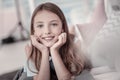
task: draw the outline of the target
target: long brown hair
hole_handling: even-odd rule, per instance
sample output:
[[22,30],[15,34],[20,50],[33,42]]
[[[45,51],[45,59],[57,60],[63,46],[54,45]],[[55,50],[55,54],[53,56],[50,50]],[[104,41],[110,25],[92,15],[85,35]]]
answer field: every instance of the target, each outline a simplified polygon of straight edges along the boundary
[[[67,40],[65,44],[61,47],[59,51],[62,59],[66,67],[73,75],[77,75],[78,74],[82,71],[84,66],[84,61],[83,63],[82,57],[81,59],[78,53],[76,54],[73,49],[73,42],[71,38],[68,30],[68,26],[64,15],[60,8],[56,5],[52,3],[48,2],[46,3],[44,3],[40,5],[34,10],[31,20],[31,35],[35,34],[34,33],[34,25],[33,27],[34,23],[34,18],[39,11],[46,10],[51,12],[57,15],[60,19],[62,23],[62,27],[64,31],[65,33],[66,31],[67,36]],[[41,53],[38,49],[33,46],[32,45],[32,50],[31,54],[28,59],[28,60],[32,58],[33,58],[34,55],[35,58],[34,63],[37,70],[39,71],[41,60]],[[75,67],[75,69],[71,69],[74,67]]]

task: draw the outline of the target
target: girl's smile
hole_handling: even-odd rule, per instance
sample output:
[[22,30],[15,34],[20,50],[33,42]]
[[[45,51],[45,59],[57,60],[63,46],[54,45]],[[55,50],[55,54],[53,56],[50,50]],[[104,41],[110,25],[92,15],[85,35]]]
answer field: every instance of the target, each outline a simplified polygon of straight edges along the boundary
[[55,36],[48,36],[46,37],[42,37],[42,39],[48,42],[52,41],[53,40]]

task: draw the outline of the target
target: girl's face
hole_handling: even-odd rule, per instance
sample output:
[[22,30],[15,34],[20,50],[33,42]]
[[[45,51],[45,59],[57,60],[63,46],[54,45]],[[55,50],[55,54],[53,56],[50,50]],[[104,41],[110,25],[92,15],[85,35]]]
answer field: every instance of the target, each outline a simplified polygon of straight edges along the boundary
[[60,35],[63,30],[62,29],[62,23],[59,17],[55,14],[51,12],[46,10],[41,10],[43,11],[39,11],[34,18],[33,27],[34,25],[34,35],[38,37],[41,43],[48,47],[50,47],[58,40],[58,36]]

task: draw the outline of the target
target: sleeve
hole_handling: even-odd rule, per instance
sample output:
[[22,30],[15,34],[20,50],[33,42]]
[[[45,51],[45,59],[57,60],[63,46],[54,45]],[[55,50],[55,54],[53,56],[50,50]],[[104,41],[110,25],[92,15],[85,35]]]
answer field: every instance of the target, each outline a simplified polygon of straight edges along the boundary
[[19,70],[18,71],[14,77],[13,80],[33,80],[33,76],[29,77],[27,77],[27,73],[25,71],[24,73],[24,68],[23,68]]
[[[29,61],[29,67],[28,66],[27,61],[24,67],[24,72],[26,72],[27,73],[27,77],[35,76],[36,74],[35,72],[37,72],[37,70],[36,70],[35,66],[32,61]],[[29,68],[31,68],[29,69]],[[32,72],[33,71],[33,72]]]
[[22,72],[22,73],[18,80],[33,80],[33,76],[28,77],[26,72]]

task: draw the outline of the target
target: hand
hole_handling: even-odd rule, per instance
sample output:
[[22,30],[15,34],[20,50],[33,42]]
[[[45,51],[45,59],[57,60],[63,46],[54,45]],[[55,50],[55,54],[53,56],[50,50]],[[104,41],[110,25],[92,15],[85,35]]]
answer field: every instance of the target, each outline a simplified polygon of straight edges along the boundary
[[67,37],[66,33],[61,33],[58,38],[58,41],[49,49],[52,50],[57,50],[57,52],[64,43],[65,43],[67,38],[65,37]]
[[40,43],[40,39],[42,39],[37,37],[38,36],[31,35],[31,39],[33,46],[34,46],[43,53],[47,53],[45,52],[49,53],[49,52],[48,48],[44,45]]

